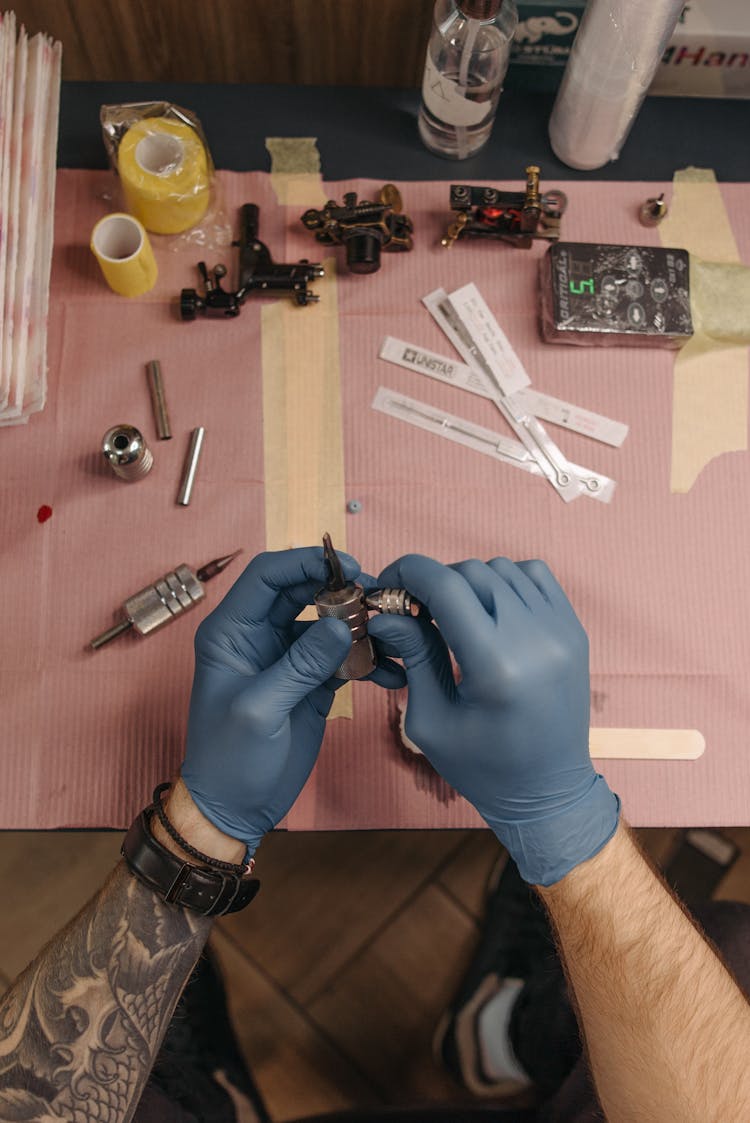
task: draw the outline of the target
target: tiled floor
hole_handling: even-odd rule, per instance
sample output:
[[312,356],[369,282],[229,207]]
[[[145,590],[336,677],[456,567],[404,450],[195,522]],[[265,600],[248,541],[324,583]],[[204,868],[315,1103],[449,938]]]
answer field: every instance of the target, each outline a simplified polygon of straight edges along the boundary
[[[484,885],[501,849],[490,832],[377,832],[270,835],[258,855],[263,890],[249,910],[217,922],[212,940],[225,974],[233,1017],[242,1045],[275,1121],[356,1104],[461,1100],[461,1091],[432,1059],[431,1044],[436,1022],[450,998],[472,954],[481,921]],[[0,833],[0,990],[97,888],[118,856],[120,834],[90,833]],[[740,845],[743,853],[715,895],[750,901],[750,828],[724,831]],[[664,830],[641,832],[644,843],[656,861],[664,861],[679,832]]]

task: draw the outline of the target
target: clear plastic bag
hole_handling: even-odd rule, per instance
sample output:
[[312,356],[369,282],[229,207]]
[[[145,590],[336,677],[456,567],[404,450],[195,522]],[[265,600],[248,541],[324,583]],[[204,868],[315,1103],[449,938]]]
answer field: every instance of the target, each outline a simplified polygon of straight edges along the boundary
[[143,102],[137,103],[101,105],[100,118],[104,143],[112,166],[119,178],[125,208],[139,219],[147,230],[153,233],[172,236],[170,244],[179,249],[183,244],[221,248],[231,242],[231,230],[223,211],[218,194],[213,162],[200,121],[194,113],[168,102]]

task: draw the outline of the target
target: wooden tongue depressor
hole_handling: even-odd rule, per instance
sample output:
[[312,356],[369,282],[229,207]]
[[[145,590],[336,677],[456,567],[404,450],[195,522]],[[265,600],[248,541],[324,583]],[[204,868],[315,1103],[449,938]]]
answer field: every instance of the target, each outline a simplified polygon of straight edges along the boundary
[[705,750],[705,738],[698,730],[682,729],[594,728],[590,728],[589,744],[591,756],[596,759],[681,760],[693,760],[699,758]]

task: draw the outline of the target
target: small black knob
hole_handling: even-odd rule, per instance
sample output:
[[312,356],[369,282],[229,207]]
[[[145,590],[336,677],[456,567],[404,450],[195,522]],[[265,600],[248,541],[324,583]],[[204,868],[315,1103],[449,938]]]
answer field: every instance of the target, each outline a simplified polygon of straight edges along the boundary
[[369,274],[379,270],[380,262],[381,240],[372,232],[362,231],[346,240],[346,254],[347,264],[351,272],[357,274]]
[[198,295],[195,289],[182,289],[180,300],[180,313],[182,321],[191,321],[196,320],[198,300]]

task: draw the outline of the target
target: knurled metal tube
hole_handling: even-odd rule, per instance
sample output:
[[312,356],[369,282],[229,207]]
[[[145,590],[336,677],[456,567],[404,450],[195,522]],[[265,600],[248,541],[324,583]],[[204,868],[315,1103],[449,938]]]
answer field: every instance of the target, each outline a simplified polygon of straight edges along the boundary
[[352,634],[352,646],[345,660],[334,673],[335,677],[347,680],[363,678],[375,669],[377,663],[372,642],[367,632],[368,611],[364,601],[364,594],[361,586],[350,582],[341,590],[333,590],[321,589],[314,599],[319,618],[330,617],[344,620]]
[[421,606],[417,601],[413,599],[408,591],[403,588],[383,588],[370,591],[365,598],[366,606],[371,610],[384,614],[390,614],[407,615],[415,617],[419,615]]
[[194,607],[206,595],[203,586],[191,569],[183,563],[164,576],[126,600],[123,606],[123,611],[137,632],[145,636],[170,622],[173,618]]
[[142,636],[146,636],[165,625],[192,608],[204,598],[205,592],[202,582],[188,565],[182,563],[174,569],[128,598],[123,605],[124,618],[90,642],[90,647],[96,650],[132,628]]

